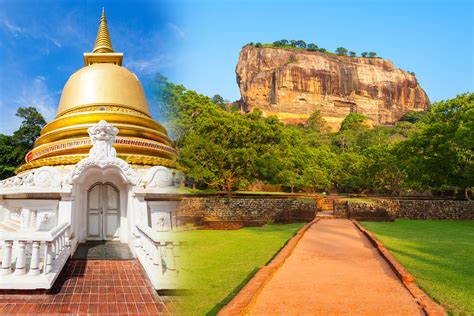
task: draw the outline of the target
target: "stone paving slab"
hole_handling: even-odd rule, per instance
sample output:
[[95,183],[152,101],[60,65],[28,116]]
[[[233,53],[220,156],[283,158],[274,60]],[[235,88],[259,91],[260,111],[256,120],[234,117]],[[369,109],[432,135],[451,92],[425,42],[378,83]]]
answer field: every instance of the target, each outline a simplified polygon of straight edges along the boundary
[[69,260],[52,289],[47,291],[41,290],[34,291],[24,290],[20,291],[0,290],[0,315],[43,315],[58,314],[81,315],[162,315],[176,313],[169,304],[164,302],[152,287],[138,261],[134,260]]
[[387,263],[365,237],[348,219],[332,219],[330,220],[321,220],[308,229],[292,253],[281,267],[275,273],[258,295],[249,309],[251,315],[400,315],[423,315],[421,308],[396,276]]
[[123,243],[116,241],[88,241],[88,242],[79,244],[72,258],[73,259],[91,259],[124,260],[133,260],[134,258],[132,253],[127,243]]

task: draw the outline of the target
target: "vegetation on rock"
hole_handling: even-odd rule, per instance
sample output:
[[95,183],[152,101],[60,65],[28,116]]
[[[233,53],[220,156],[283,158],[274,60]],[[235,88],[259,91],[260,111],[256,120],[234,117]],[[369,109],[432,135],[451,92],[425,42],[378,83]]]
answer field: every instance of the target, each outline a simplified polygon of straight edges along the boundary
[[[257,43],[250,42],[243,46],[267,47],[284,48],[305,50],[312,51],[317,51],[330,54],[333,54],[329,52],[324,48],[321,48],[317,45],[313,43],[307,43],[302,40],[291,40],[281,39],[283,40],[278,40],[271,43],[265,43],[263,44],[259,42]],[[357,57],[357,53],[353,51],[349,51],[343,47],[338,47],[335,51],[337,55],[342,56],[347,56],[349,52],[349,57]],[[374,52],[364,52],[360,55],[365,58],[374,58],[378,55]]]

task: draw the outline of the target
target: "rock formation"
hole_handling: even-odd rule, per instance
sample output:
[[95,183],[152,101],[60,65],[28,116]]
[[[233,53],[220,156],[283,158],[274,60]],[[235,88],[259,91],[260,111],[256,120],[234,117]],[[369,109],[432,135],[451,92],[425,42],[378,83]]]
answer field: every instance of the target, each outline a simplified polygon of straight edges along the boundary
[[345,116],[352,112],[368,115],[372,125],[393,124],[408,110],[423,111],[428,110],[430,103],[428,97],[418,83],[415,76],[395,67],[392,62],[379,58],[368,58],[341,56],[326,53],[268,47],[257,47],[249,45],[242,49],[236,69],[237,81],[242,97],[240,101],[243,111],[249,111],[254,108],[259,108],[267,115],[276,115],[286,123],[303,123],[314,111],[318,110],[332,129],[337,130]]

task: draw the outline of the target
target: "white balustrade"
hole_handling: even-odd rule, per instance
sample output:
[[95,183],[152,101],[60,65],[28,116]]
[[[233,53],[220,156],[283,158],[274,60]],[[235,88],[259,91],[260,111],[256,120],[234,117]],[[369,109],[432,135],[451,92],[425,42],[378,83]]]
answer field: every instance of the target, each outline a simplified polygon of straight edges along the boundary
[[[49,231],[41,232],[15,232],[14,234],[9,232],[0,232],[0,241],[3,245],[3,253],[0,273],[2,277],[0,281],[0,288],[9,288],[16,285],[20,288],[29,288],[28,283],[34,284],[35,288],[44,288],[42,284],[51,283],[56,278],[70,254],[69,244],[67,233],[70,226],[68,223],[64,223]],[[15,277],[23,279],[17,279],[23,284],[10,284],[15,281]],[[41,276],[45,276],[46,283],[40,280]],[[31,255],[26,254],[31,253]]]
[[181,261],[181,248],[186,247],[187,243],[183,241],[174,240],[179,233],[169,232],[156,232],[149,227],[138,223],[134,234],[135,240],[135,250],[137,257],[144,268],[155,289],[173,289],[182,288],[183,271]]

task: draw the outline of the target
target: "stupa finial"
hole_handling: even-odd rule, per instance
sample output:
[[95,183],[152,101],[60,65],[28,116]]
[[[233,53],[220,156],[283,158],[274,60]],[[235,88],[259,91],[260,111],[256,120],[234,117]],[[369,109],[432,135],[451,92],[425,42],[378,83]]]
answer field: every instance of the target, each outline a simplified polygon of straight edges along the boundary
[[110,38],[109,32],[108,31],[107,22],[105,14],[105,10],[106,9],[102,8],[102,14],[98,31],[94,47],[92,52],[95,53],[110,53],[114,52]]

